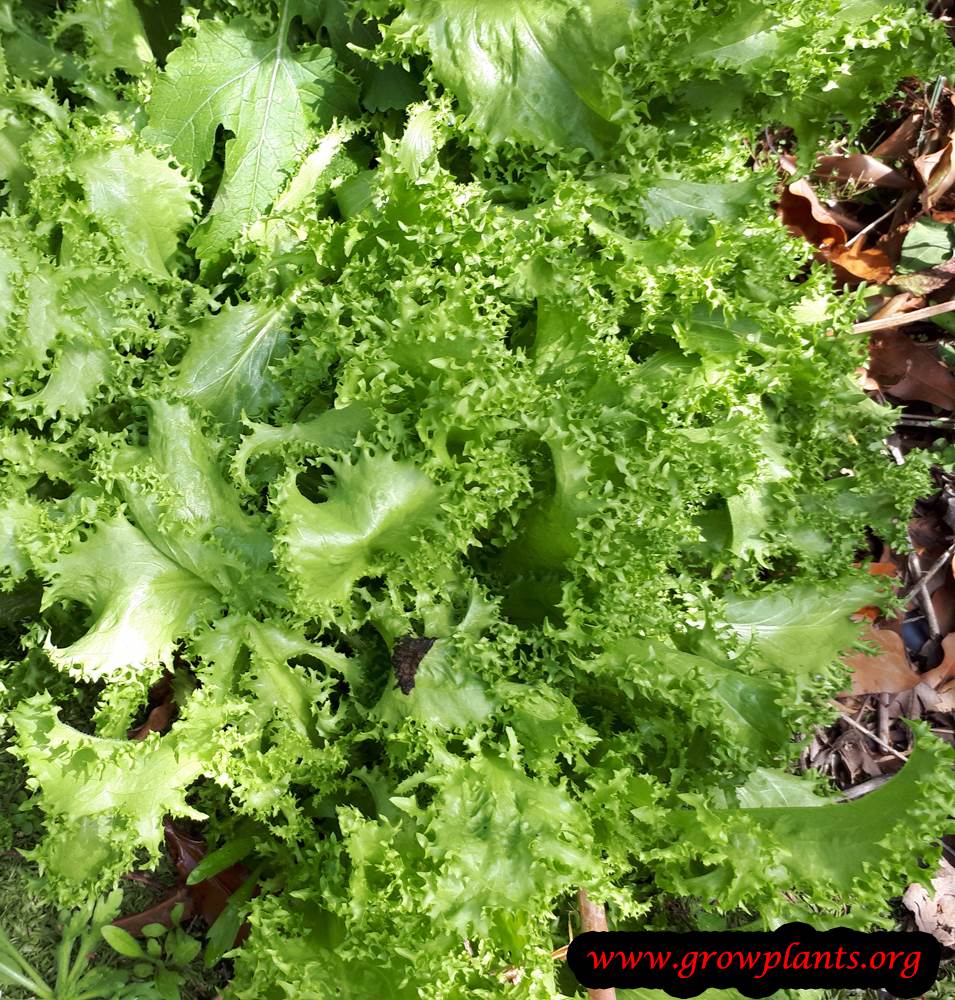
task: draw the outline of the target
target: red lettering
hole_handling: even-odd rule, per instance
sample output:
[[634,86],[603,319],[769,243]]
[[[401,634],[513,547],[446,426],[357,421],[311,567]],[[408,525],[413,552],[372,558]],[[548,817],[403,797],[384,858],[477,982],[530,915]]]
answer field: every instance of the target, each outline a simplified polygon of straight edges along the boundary
[[755,977],[757,978],[763,978],[771,971],[780,965],[782,959],[779,952],[766,952],[764,955],[764,966],[762,972]]
[[797,953],[794,958],[791,968],[797,971],[806,971],[810,969],[811,953],[805,950]]

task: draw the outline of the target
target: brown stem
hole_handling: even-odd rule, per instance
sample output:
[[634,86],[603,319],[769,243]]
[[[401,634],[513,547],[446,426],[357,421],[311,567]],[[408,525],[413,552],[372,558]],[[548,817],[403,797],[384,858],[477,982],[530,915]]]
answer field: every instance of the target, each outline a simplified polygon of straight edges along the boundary
[[[595,931],[601,932],[609,930],[604,907],[592,902],[584,889],[579,891],[579,907],[582,932]],[[616,1000],[616,992],[614,988],[608,989],[588,989],[588,1000]]]
[[854,324],[853,331],[857,333],[864,333],[893,328],[933,317],[948,312],[955,311],[955,299],[930,306],[904,314],[888,316],[881,319],[870,320]]

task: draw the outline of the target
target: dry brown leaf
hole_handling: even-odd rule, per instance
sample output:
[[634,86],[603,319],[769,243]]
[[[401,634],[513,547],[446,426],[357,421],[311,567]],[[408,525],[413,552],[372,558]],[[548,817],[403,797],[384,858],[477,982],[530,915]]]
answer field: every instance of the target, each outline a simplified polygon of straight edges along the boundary
[[870,358],[867,372],[878,384],[881,390],[903,401],[923,401],[950,411],[955,409],[955,374],[940,360],[932,347],[916,342],[903,332],[891,329],[877,332],[870,342]]
[[[869,574],[875,576],[892,576],[894,577],[898,575],[898,568],[893,562],[886,562],[878,561],[869,563],[866,568]],[[881,610],[876,606],[865,606],[856,613],[860,619],[866,619],[872,622],[876,621],[881,614]],[[858,569],[860,564],[857,563],[853,565]]]
[[935,709],[938,712],[950,712],[955,711],[955,680],[948,680],[938,689],[939,699],[940,699]]
[[920,930],[932,935],[944,946],[950,948],[955,947],[955,868],[942,858],[937,874],[931,879],[932,895],[920,884],[914,883],[907,888],[902,898],[903,904],[913,913],[916,924]]
[[181,886],[174,889],[156,904],[145,910],[113,921],[114,925],[137,937],[141,937],[144,926],[157,923],[169,928],[173,927],[172,911],[179,905],[182,909],[180,920],[184,922],[189,920],[194,912],[193,902],[187,887]]
[[888,137],[871,150],[871,155],[882,160],[891,161],[906,156],[915,144],[922,124],[923,116],[921,112],[912,112]]
[[879,187],[900,190],[905,190],[914,186],[912,181],[903,174],[872,155],[858,153],[845,156],[819,156],[812,176],[818,179],[833,179],[844,182],[852,182],[867,187]]
[[938,267],[929,268],[916,273],[904,275],[896,275],[891,278],[892,284],[914,295],[923,297],[935,294],[947,288],[955,279],[955,258]]
[[910,228],[909,223],[919,198],[919,190],[912,189],[902,193],[888,222],[886,231],[876,239],[875,245],[884,251],[889,259],[896,265],[899,261],[906,236]]
[[860,240],[849,247],[841,249],[835,248],[823,254],[835,268],[838,274],[840,269],[855,278],[864,280],[876,284],[885,284],[891,280],[894,270],[892,262],[884,250],[877,247],[865,248]]
[[854,372],[858,379],[860,387],[865,391],[880,392],[881,390],[879,383],[869,375],[865,367],[859,366]]
[[898,576],[898,568],[894,562],[888,561],[875,561],[868,564],[866,568],[869,575],[878,576]]
[[924,304],[924,300],[907,292],[902,292],[887,299],[881,307],[872,314],[871,319],[881,319],[891,316],[900,315],[918,308]]
[[916,296],[925,296],[937,293],[955,281],[955,257],[935,267],[928,268],[910,275],[897,275],[892,278],[892,284]]
[[[243,885],[249,874],[244,865],[236,863],[215,875],[186,888],[196,908],[210,926],[224,909],[231,895]],[[170,858],[183,882],[206,855],[207,851],[205,843],[201,838],[191,836],[168,818],[164,824],[165,839]],[[248,932],[248,928],[244,928],[244,937]],[[237,937],[236,944],[241,943]]]
[[934,512],[930,514],[912,517],[909,521],[907,527],[908,536],[916,553],[930,563],[947,550],[950,543],[949,530],[946,524]]
[[939,665],[921,675],[920,680],[936,689],[940,688],[955,677],[955,634],[946,635],[942,641],[943,659]]
[[800,236],[821,249],[827,249],[838,246],[844,247],[847,239],[847,231],[827,207],[823,205],[807,180],[803,179],[798,180],[784,189],[780,198],[778,206],[783,223],[796,235]]
[[807,180],[802,178],[785,188],[778,202],[778,211],[783,222],[794,235],[802,237],[818,248],[822,257],[832,264],[838,276],[844,281],[855,283],[862,279],[877,284],[889,282],[894,270],[891,260],[882,248],[866,248],[862,239],[847,247],[848,232],[860,229],[857,223],[822,203]]
[[913,161],[913,165],[924,186],[921,198],[923,210],[930,211],[936,204],[955,184],[955,163],[953,163],[953,149],[952,142],[950,139],[941,149],[918,157]]
[[870,624],[862,638],[879,646],[881,651],[873,655],[862,652],[854,653],[845,657],[844,661],[852,671],[851,693],[856,695],[882,693],[897,693],[911,689],[921,678],[909,663],[901,637],[893,631],[878,629]]
[[946,575],[941,585],[937,586],[931,596],[932,603],[934,608],[940,632],[945,635],[955,630],[955,582],[950,575]]
[[171,701],[165,701],[151,710],[145,722],[141,725],[127,732],[127,738],[136,741],[144,740],[151,732],[163,733],[169,726],[176,708]]
[[127,732],[127,739],[138,741],[145,739],[151,732],[163,732],[171,725],[176,709],[173,699],[172,677],[171,673],[166,673],[149,688],[149,702],[150,710],[146,719],[143,723]]

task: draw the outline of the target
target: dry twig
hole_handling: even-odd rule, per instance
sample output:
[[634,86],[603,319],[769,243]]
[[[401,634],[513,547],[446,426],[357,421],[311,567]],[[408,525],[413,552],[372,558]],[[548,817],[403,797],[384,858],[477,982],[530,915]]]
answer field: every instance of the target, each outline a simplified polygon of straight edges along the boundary
[[915,583],[902,595],[901,600],[907,604],[911,601],[917,591],[927,584],[931,579],[944,565],[955,557],[955,541],[949,547],[932,565],[928,570],[923,572]]
[[857,333],[865,333],[894,328],[946,313],[955,311],[955,299],[950,301],[933,305],[905,314],[889,316],[881,319],[869,320],[854,324],[853,331]]
[[905,762],[906,757],[897,751],[888,743],[843,712],[840,712],[840,717],[848,724],[867,736],[888,753]]

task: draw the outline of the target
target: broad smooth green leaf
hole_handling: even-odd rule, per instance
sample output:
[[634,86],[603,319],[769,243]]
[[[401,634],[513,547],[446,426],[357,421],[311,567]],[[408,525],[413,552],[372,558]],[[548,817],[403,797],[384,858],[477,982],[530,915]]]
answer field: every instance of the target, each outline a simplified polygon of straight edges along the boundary
[[179,162],[197,176],[212,154],[216,128],[221,125],[235,135],[227,143],[224,173],[209,215],[189,240],[202,260],[218,257],[230,248],[243,229],[263,213],[281,189],[284,179],[307,149],[311,105],[341,85],[330,51],[323,50],[305,55],[289,52],[287,41],[291,11],[290,0],[283,0],[277,33],[267,39],[252,38],[237,24],[202,19],[196,34],[171,55],[150,102],[148,140],[169,148]]
[[918,219],[906,233],[903,243],[899,264],[899,271],[903,273],[917,272],[938,266],[951,259],[955,251],[955,225],[939,223],[929,219]]
[[737,789],[736,793],[740,806],[746,809],[770,807],[815,807],[827,805],[827,799],[814,793],[812,784],[805,779],[784,771],[760,767],[755,770],[744,785]]
[[218,849],[206,855],[189,874],[186,881],[186,885],[194,885],[218,874],[227,868],[248,856],[255,847],[255,839],[251,837],[243,837],[229,842]]
[[617,131],[610,120],[616,108],[605,71],[612,65],[617,47],[625,44],[629,35],[628,16],[636,4],[623,0],[410,0],[393,26],[395,30],[421,29],[434,62],[434,74],[465,106],[475,124],[494,141],[508,139],[548,147],[582,147],[598,154],[612,142]]
[[730,597],[726,604],[726,625],[749,645],[759,660],[780,670],[807,676],[821,672],[841,653],[849,649],[859,639],[859,626],[850,620],[850,615],[877,599],[880,593],[878,586],[870,581],[856,580],[821,586],[789,586],[755,597]]
[[190,330],[189,346],[179,366],[176,385],[183,398],[194,401],[230,427],[236,427],[242,413],[252,419],[281,398],[280,388],[269,366],[282,355],[287,341],[287,324],[290,317],[290,307],[285,301],[274,303],[245,303],[225,307],[218,313],[203,320]]
[[235,939],[244,919],[248,903],[256,889],[260,869],[256,869],[236,891],[230,895],[225,906],[208,931],[204,959],[205,968],[211,968],[233,947]]
[[116,952],[125,957],[132,958],[142,957],[144,953],[142,947],[130,933],[119,927],[112,925],[108,925],[101,928],[101,934],[103,938]]
[[728,222],[741,218],[749,209],[762,180],[755,175],[751,178],[723,183],[689,181],[679,177],[662,177],[656,180],[643,197],[642,202],[648,224],[654,228],[662,227],[675,219],[683,219],[695,228],[713,219]]

